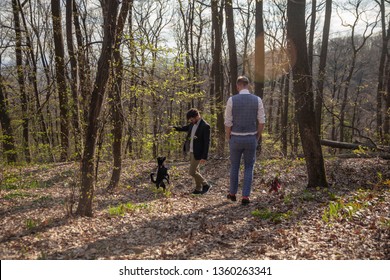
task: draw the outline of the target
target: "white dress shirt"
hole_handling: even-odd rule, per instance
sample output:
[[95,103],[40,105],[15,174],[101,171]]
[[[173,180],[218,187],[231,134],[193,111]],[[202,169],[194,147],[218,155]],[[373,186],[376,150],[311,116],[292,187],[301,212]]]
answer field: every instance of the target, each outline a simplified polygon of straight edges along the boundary
[[198,122],[193,125],[191,133],[190,146],[190,152],[193,153],[193,142],[195,135],[197,129],[199,125],[199,121],[200,121],[199,119]]

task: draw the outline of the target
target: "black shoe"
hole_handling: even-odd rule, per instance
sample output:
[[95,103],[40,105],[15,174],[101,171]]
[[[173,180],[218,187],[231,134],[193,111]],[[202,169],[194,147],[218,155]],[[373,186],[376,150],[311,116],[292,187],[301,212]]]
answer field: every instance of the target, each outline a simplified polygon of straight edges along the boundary
[[229,194],[228,193],[227,198],[234,202],[237,200],[236,195]]
[[203,194],[207,193],[211,188],[212,186],[209,184],[207,184],[203,186],[202,193]]
[[241,202],[242,205],[248,205],[250,202],[249,198],[243,198]]
[[191,193],[197,195],[199,194],[202,194],[204,192],[196,190],[195,190]]

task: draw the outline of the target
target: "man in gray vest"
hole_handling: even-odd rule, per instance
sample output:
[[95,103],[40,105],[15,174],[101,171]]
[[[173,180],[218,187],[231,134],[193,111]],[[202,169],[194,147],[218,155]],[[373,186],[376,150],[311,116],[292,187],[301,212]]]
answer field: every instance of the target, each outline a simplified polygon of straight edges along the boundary
[[256,157],[256,148],[264,128],[265,118],[265,112],[261,98],[250,93],[248,89],[249,87],[249,79],[244,76],[239,76],[236,83],[239,94],[233,96],[228,99],[225,114],[225,128],[226,138],[229,142],[231,167],[230,172],[230,189],[227,198],[233,201],[237,201],[236,196],[238,190],[239,172],[241,159],[242,155],[244,159],[244,180],[242,192],[242,205],[246,205],[250,203],[250,197],[254,165]]

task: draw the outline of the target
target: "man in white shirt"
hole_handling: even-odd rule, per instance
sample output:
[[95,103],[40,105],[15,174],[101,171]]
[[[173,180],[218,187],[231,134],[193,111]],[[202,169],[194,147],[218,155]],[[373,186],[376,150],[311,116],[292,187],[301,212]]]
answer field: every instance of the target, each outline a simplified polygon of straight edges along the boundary
[[249,92],[249,79],[244,76],[239,76],[236,83],[239,94],[232,96],[228,100],[225,112],[225,130],[226,138],[229,142],[231,167],[230,172],[230,188],[227,198],[235,202],[238,189],[239,171],[242,155],[244,159],[244,181],[242,193],[242,204],[246,205],[250,203],[249,196],[250,198],[251,188],[253,177],[253,170],[256,157],[256,148],[264,128],[265,120],[265,113],[262,101],[260,97],[254,95]]

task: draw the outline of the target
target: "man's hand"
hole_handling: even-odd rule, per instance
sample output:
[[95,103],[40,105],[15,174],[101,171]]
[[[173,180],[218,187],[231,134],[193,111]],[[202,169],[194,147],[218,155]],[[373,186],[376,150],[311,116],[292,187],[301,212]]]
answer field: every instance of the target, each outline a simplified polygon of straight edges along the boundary
[[229,127],[225,126],[225,138],[228,142],[230,140],[231,134],[231,127]]
[[205,164],[207,161],[208,160],[202,159],[200,160],[200,164]]

